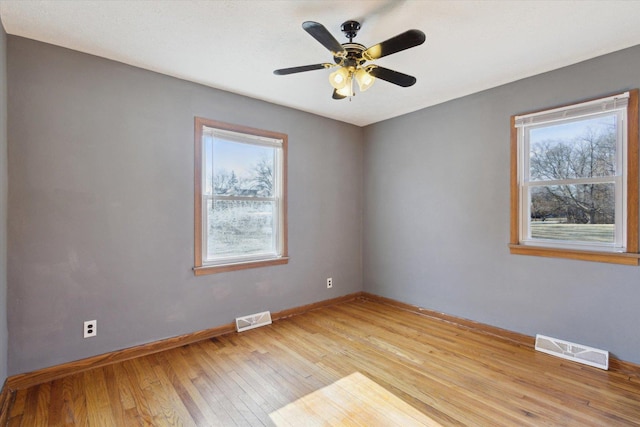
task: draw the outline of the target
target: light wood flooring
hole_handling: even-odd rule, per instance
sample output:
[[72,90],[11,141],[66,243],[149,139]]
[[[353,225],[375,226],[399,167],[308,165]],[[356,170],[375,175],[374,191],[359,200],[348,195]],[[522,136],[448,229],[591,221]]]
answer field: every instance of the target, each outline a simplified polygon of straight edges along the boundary
[[383,426],[565,426],[621,426],[640,425],[640,378],[589,367],[549,356],[508,341],[376,302],[359,299],[277,321],[272,325],[237,334],[232,334],[76,374],[17,392],[9,414],[9,426],[322,426],[326,425]]

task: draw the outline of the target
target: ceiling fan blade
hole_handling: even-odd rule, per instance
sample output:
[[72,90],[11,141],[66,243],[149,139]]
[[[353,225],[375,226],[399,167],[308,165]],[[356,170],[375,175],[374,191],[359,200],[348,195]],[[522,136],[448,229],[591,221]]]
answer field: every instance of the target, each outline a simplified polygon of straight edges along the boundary
[[335,66],[335,64],[325,63],[320,63],[322,64],[317,64],[287,68],[275,70],[272,72],[276,75],[286,75],[296,73],[309,71],[322,69],[329,68]]
[[363,57],[370,61],[420,45],[426,40],[425,34],[419,30],[412,29],[398,35],[369,48],[363,53]]
[[414,85],[417,81],[415,77],[382,67],[376,66],[372,66],[368,71],[371,75],[375,77],[389,82],[403,87],[408,87]]
[[322,24],[316,22],[310,21],[305,21],[302,25],[303,29],[313,37],[319,42],[327,49],[333,53],[334,55],[341,52],[345,52],[343,47],[331,34]]
[[342,95],[337,92],[337,89],[334,89],[333,93],[332,98],[338,100],[346,98],[346,96]]

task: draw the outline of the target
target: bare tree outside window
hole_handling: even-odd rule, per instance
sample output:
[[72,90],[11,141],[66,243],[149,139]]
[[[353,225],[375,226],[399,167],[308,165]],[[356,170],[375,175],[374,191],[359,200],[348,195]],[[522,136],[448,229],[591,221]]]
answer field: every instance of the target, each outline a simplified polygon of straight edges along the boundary
[[252,188],[256,190],[259,195],[264,197],[268,197],[272,196],[273,188],[273,162],[269,162],[264,156],[254,167],[253,169]]
[[[614,242],[615,210],[615,187],[613,183],[601,182],[601,178],[614,177],[616,173],[616,142],[617,132],[615,115],[601,117],[530,130],[530,179],[533,183],[530,188],[531,233],[533,238],[539,238],[557,240],[574,240],[590,242]],[[536,181],[553,185],[535,185]]]

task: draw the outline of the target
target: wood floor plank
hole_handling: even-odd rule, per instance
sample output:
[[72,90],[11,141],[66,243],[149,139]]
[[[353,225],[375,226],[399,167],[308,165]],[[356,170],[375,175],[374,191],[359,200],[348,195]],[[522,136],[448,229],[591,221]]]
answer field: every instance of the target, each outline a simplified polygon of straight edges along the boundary
[[15,398],[11,407],[9,410],[9,418],[20,416],[24,413],[25,402],[27,397],[28,389],[17,390]]
[[48,424],[51,426],[59,426],[63,424],[63,412],[65,408],[64,395],[64,381],[57,381],[52,383],[51,387],[50,398],[48,404],[48,411],[49,417]]
[[215,412],[220,415],[226,416],[228,425],[234,426],[235,425],[240,426],[248,423],[242,413],[248,410],[242,401],[243,394],[234,388],[232,380],[226,374],[222,368],[217,363],[217,359],[224,354],[227,348],[210,348],[204,344],[198,348],[202,348],[201,361],[206,370],[206,374],[199,377],[200,381],[197,383],[200,390],[205,386],[205,382],[210,387],[207,394],[211,393],[215,396],[217,403],[224,409],[223,413]]
[[212,425],[229,426],[233,426],[238,425],[228,410],[229,406],[222,392],[207,375],[202,375],[193,380],[194,385],[208,402],[212,409],[216,417],[212,420],[211,419]]
[[103,427],[118,425],[119,420],[115,419],[112,412],[110,399],[103,368],[98,368],[84,372],[83,377],[85,384],[85,391],[87,410],[89,425],[94,426],[105,426]]
[[[100,368],[104,373],[105,383],[107,391],[109,404],[113,418],[116,421],[117,425],[123,425],[127,424],[127,420],[125,414],[120,391],[121,389],[116,379],[115,370],[112,364],[104,367]],[[127,392],[125,399],[129,397]]]
[[207,401],[202,395],[192,381],[199,376],[190,374],[196,371],[190,367],[194,366],[185,362],[182,353],[179,349],[175,349],[169,354],[158,354],[157,357],[161,363],[166,374],[172,385],[176,390],[186,408],[193,419],[199,425],[204,425],[212,420],[217,420],[218,418]]
[[[60,420],[60,425],[65,426],[79,425],[75,420],[73,398],[73,376],[69,376],[60,380],[61,388],[61,392],[62,400],[60,412],[61,415]],[[50,406],[55,406],[52,399]]]
[[[196,425],[195,421],[186,405],[184,403],[183,398],[186,395],[181,396],[182,389],[176,389],[171,382],[166,373],[165,368],[159,361],[156,354],[149,356],[152,361],[153,370],[158,381],[151,384],[150,388],[146,389],[155,401],[159,403],[159,410],[158,415],[163,415],[169,425]],[[150,404],[151,407],[156,406]]]
[[379,302],[359,299],[279,320],[268,326],[240,333],[228,334],[159,353],[117,363],[18,391],[9,412],[9,426],[29,427],[44,425],[61,426],[296,426],[533,426],[640,426],[640,379],[627,373],[604,371],[536,352],[525,342],[497,336]]
[[88,426],[88,414],[86,400],[86,394],[87,388],[84,382],[84,373],[78,373],[65,378],[68,382],[71,389],[71,398],[68,404],[66,423],[67,425],[78,426]]
[[125,406],[125,414],[132,425],[147,426],[152,426],[154,417],[149,408],[148,403],[144,395],[141,382],[137,380],[137,371],[132,360],[114,364],[114,372],[120,389],[125,391],[121,391],[121,395],[126,396],[122,401],[127,402],[128,395],[132,400],[130,408],[128,402]]
[[[192,380],[193,385],[198,391],[202,397],[206,401],[214,415],[212,425],[235,425],[235,423],[225,407],[226,397],[213,379],[208,375],[206,364],[202,358],[207,356],[203,349],[197,348],[198,343],[191,345],[197,347],[191,347],[191,351],[185,352],[184,356],[185,362],[191,366],[197,366],[197,377]],[[210,347],[215,348],[215,346],[211,346],[209,342],[205,342],[204,345]]]
[[125,363],[111,365],[113,371],[113,380],[117,384],[121,405],[124,412],[131,409],[135,409],[136,405],[136,401],[134,395],[133,390],[125,369]]
[[[48,413],[46,418],[40,420],[39,416],[43,414],[38,414],[38,400],[40,395],[41,395],[40,385],[37,386],[31,387],[26,391],[26,393],[23,410],[21,416],[21,425],[28,426],[39,425],[37,424],[46,425],[48,418]],[[45,393],[41,394],[45,395]]]

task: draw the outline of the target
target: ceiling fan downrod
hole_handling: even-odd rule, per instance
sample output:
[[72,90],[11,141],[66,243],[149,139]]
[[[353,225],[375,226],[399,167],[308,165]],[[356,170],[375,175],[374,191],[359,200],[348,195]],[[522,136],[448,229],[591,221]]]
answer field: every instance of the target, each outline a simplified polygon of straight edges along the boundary
[[348,20],[350,21],[345,21],[341,26],[341,30],[349,40],[351,44],[354,37],[355,38],[358,32],[361,28],[361,26],[359,22],[352,20]]

